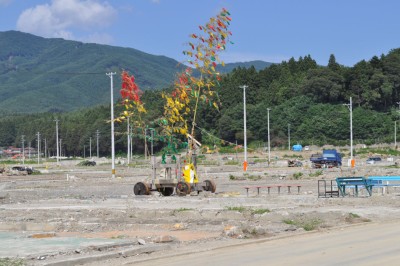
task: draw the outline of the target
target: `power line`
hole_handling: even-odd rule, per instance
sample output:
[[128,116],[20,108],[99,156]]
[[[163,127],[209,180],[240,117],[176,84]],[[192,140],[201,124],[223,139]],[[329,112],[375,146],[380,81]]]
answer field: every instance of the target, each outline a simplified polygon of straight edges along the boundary
[[104,75],[104,72],[75,72],[51,71],[32,71],[24,69],[25,70],[19,70],[19,72],[28,72],[34,74],[48,74],[65,75]]

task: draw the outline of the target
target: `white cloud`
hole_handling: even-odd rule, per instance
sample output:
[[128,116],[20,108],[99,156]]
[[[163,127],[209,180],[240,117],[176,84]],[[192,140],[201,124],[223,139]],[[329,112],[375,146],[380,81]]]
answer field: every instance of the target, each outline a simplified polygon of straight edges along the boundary
[[116,11],[112,6],[105,2],[101,3],[96,0],[52,0],[50,4],[38,5],[22,12],[17,21],[17,29],[26,32],[46,37],[59,37],[67,39],[75,39],[73,32],[73,30],[78,30],[89,31],[94,28],[97,29],[106,27],[111,24],[112,21],[116,15]]

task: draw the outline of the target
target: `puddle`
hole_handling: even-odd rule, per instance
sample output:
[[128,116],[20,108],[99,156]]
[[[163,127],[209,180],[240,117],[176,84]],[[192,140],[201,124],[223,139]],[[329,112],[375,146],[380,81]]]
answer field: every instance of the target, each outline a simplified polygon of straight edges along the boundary
[[94,245],[104,245],[120,243],[125,241],[117,239],[95,238],[64,237],[34,238],[30,238],[31,233],[27,234],[10,232],[0,232],[0,257],[25,257],[29,255],[37,255],[69,250],[80,249]]

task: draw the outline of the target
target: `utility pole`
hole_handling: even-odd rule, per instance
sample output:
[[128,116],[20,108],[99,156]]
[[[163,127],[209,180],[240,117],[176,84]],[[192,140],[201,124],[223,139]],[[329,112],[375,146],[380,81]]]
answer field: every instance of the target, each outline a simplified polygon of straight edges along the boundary
[[47,161],[47,141],[45,137],[44,140],[44,157]]
[[38,132],[37,135],[37,152],[38,160],[38,164],[40,164],[40,132]]
[[145,150],[144,148],[145,156],[145,160],[147,160],[148,147],[147,146],[147,131],[148,130],[144,129],[144,146]]
[[268,117],[267,115],[268,124],[268,167],[270,164],[271,159],[270,152],[270,128],[269,111],[272,109],[268,108],[267,109]]
[[246,171],[247,171],[247,164],[248,166],[247,159],[247,127],[246,122],[247,124],[246,117],[246,88],[249,86],[245,85],[240,86],[238,87],[243,89],[243,97],[244,109],[243,113],[244,121],[244,155],[243,170]]
[[96,138],[97,152],[97,158],[99,158],[99,130],[97,130],[96,133]]
[[132,160],[133,148],[133,128],[131,125],[130,130],[130,156]]
[[22,160],[24,166],[24,164],[25,153],[24,149],[25,135],[23,135],[21,136],[22,148]]
[[83,156],[85,160],[85,144],[83,147]]
[[29,141],[28,144],[28,157],[30,161],[31,158],[31,141]]
[[151,134],[151,155],[154,155],[153,150],[153,146],[154,132],[155,129],[154,128],[150,128]]
[[114,120],[113,93],[113,75],[117,74],[114,72],[106,73],[106,75],[110,77],[110,81],[111,99],[111,144],[112,162],[112,169],[111,174],[112,172],[112,178],[115,178],[115,152],[114,133]]
[[92,139],[90,136],[89,150],[89,154],[90,160],[92,158],[91,149],[91,145]]
[[59,142],[60,149],[60,153],[59,154],[61,158],[62,156],[62,140],[60,137],[60,144]]
[[290,151],[291,150],[290,141],[290,122],[288,125],[288,150]]
[[236,144],[235,148],[236,146],[235,152],[236,150],[236,161],[238,162],[239,161],[238,158],[238,150],[237,152],[238,149],[237,140],[235,140],[235,146]]
[[59,144],[58,135],[58,124],[59,120],[57,119],[53,120],[56,122],[56,148],[57,152],[56,156],[57,160],[57,166],[59,166],[59,146],[58,142]]
[[349,104],[345,104],[343,105],[347,106],[350,112],[350,153],[351,167],[353,167],[353,137],[352,120],[352,97],[350,97],[350,101]]
[[[397,149],[396,135],[397,131],[397,125],[395,120],[395,149]],[[400,115],[400,102],[396,102],[399,106],[399,110],[397,111]]]
[[129,166],[130,160],[130,129],[129,116],[127,119],[127,163]]

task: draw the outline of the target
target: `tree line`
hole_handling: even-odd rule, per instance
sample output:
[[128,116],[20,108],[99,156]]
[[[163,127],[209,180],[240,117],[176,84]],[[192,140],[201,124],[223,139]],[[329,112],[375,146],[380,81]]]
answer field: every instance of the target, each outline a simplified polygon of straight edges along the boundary
[[[218,145],[243,144],[243,91],[239,86],[246,85],[247,135],[249,146],[268,142],[268,108],[270,119],[270,138],[272,147],[287,147],[289,134],[292,144],[315,145],[333,144],[344,145],[349,144],[350,134],[350,113],[347,105],[351,96],[353,103],[353,138],[356,143],[368,144],[394,141],[394,122],[399,119],[400,69],[400,49],[393,49],[386,55],[372,57],[369,61],[363,60],[351,67],[347,67],[336,62],[335,56],[331,55],[326,66],[320,66],[308,55],[295,60],[294,58],[258,71],[254,67],[246,68],[237,68],[225,75],[216,89],[220,105],[219,111],[207,104],[200,105],[197,113],[196,126],[196,139],[207,144]],[[39,131],[42,139],[46,138],[50,153],[55,154],[55,119],[59,120],[59,138],[62,138],[62,153],[68,156],[83,156],[85,146],[87,156],[90,138],[92,138],[92,155],[95,151],[96,131],[100,132],[99,151],[101,156],[109,155],[111,143],[110,133],[110,106],[105,105],[63,113],[45,113],[26,115],[4,116],[0,117],[0,147],[21,146],[21,136],[25,135],[26,141],[31,141],[32,148],[36,146],[36,135]],[[162,90],[146,90],[143,94],[142,99],[148,111],[144,117],[147,127],[155,128],[156,136],[153,141],[155,151],[159,151],[167,145],[167,140],[156,134],[160,131],[158,122],[163,114],[164,99],[160,96],[163,91],[170,91],[173,87]],[[116,152],[122,154],[126,153],[127,137],[127,126],[124,122],[115,124],[116,140]],[[132,129],[134,153],[142,154],[145,148],[145,143],[150,141],[148,134],[144,135],[142,129]],[[117,102],[114,113],[122,112],[122,107]]]

